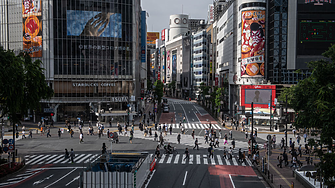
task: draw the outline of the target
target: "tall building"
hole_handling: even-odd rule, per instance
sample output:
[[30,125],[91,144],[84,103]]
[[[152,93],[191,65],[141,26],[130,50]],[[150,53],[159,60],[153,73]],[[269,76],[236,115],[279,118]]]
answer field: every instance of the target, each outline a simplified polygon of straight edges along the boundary
[[125,120],[128,114],[132,115],[135,110],[140,107],[136,100],[140,94],[139,79],[138,81],[140,66],[140,17],[141,12],[140,1],[130,0],[119,1],[91,0],[84,1],[76,0],[1,0],[0,5],[0,43],[6,49],[11,49],[18,53],[24,51],[29,53],[33,60],[41,59],[48,84],[54,91],[54,95],[50,100],[42,101],[42,112],[36,112],[37,117],[45,117],[44,112],[54,112],[54,121],[62,121],[67,120],[74,121],[78,118],[85,120],[96,120],[98,115],[100,121],[109,121],[113,116],[115,120]]

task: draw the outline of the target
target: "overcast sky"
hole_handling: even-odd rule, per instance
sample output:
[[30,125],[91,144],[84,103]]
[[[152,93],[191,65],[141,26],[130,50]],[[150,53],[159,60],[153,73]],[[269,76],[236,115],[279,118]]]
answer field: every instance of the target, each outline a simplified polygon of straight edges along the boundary
[[169,28],[169,16],[175,14],[181,14],[181,13],[189,15],[189,18],[194,19],[203,19],[207,20],[208,5],[213,3],[213,0],[141,0],[142,10],[146,11],[149,15],[147,18],[147,31],[150,32],[155,31],[159,32],[165,28]]

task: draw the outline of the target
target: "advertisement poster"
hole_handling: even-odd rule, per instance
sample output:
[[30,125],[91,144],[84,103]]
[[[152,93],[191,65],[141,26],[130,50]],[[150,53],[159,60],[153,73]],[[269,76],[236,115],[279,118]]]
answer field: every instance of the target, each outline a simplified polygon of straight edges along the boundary
[[67,36],[84,36],[105,37],[122,38],[122,19],[121,14],[117,13],[101,12],[93,11],[71,10],[67,10]]
[[241,36],[242,40],[241,49],[241,77],[264,77],[264,64],[265,42],[265,10],[249,10],[247,11],[242,11],[242,29]]
[[31,57],[42,57],[42,20],[41,11],[42,9],[41,4],[41,0],[23,0],[22,3],[23,33],[23,51],[27,52]]
[[171,78],[170,77],[170,51],[167,51],[167,79]]
[[164,41],[165,41],[165,30],[164,28],[161,32],[161,40]]
[[176,81],[177,73],[177,51],[173,51],[172,56],[172,81]]
[[160,35],[160,33],[158,32],[147,32],[147,44],[156,44],[156,39],[159,39]]

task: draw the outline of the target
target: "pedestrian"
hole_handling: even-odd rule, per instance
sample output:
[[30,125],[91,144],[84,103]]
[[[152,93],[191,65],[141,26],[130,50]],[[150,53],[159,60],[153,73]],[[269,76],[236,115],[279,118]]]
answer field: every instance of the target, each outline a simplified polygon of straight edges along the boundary
[[107,131],[107,138],[110,138],[110,132],[108,128]]
[[22,128],[22,139],[25,138],[26,140],[25,132],[24,128],[23,130]]
[[198,138],[196,138],[194,145],[195,143],[195,145],[193,149],[197,148],[198,151],[199,149],[198,142]]
[[217,137],[215,140],[215,147],[219,147],[219,139]]
[[193,140],[194,138],[195,132],[193,128],[192,135]]
[[301,138],[299,134],[297,134],[297,137],[296,137],[298,145],[300,144],[300,140]]
[[249,132],[245,131],[245,138],[248,139],[248,133]]
[[233,137],[232,144],[234,150],[235,148],[235,139]]
[[61,131],[59,127],[58,133],[58,137],[61,138]]
[[226,147],[224,147],[223,154],[223,158],[226,159],[227,159],[227,154]]
[[228,151],[228,159],[232,159],[232,148],[230,147]]
[[289,164],[288,161],[288,157],[286,152],[284,150],[283,154],[283,158],[285,166],[285,167]]
[[164,127],[165,131],[164,133],[166,137],[167,136],[168,128],[167,124],[165,123]]
[[73,137],[74,132],[71,128],[70,130],[70,135],[72,139]]
[[102,148],[102,154],[105,154],[106,152],[106,148],[107,148],[105,143],[103,143]]
[[239,162],[242,161],[242,157],[243,158],[241,149],[240,147],[238,154],[239,158],[238,159]]
[[169,128],[170,134],[171,136],[172,134],[172,126],[171,124]]
[[178,144],[180,144],[181,136],[179,132],[177,138]]
[[208,145],[208,136],[209,135],[205,134],[205,145],[207,143]]
[[283,137],[281,140],[281,149],[283,149],[285,140],[284,139]]
[[159,136],[160,142],[160,147],[164,146],[164,141],[162,133],[160,133],[160,138]]
[[252,159],[252,164],[254,164],[258,165],[257,158],[257,154],[255,152]]
[[307,133],[304,133],[303,137],[304,139],[305,144],[306,143],[307,137]]
[[242,162],[246,163],[244,162],[246,162],[246,158],[245,151],[243,151],[242,156]]
[[157,141],[158,135],[156,131],[155,130],[154,141]]
[[189,159],[189,152],[187,147],[185,150],[185,158],[182,160],[186,161],[184,160]]
[[[65,153],[64,158],[67,159],[69,158],[69,154],[68,150],[66,149],[65,148]],[[69,159],[69,160],[70,160],[71,159]]]
[[273,135],[272,140],[274,150],[275,148],[276,150],[276,144],[275,146],[276,140],[276,135]]
[[152,134],[152,130],[153,129],[149,128],[149,135],[151,138]]
[[83,138],[83,133],[81,132],[79,136],[80,140],[79,144],[81,144],[83,141],[84,143]]
[[219,138],[222,139],[222,133],[220,128],[219,133]]
[[208,149],[209,154],[208,155],[209,159],[210,157],[214,158],[214,150],[212,146],[211,145]]
[[282,154],[280,154],[277,158],[278,162],[277,167],[278,167],[282,168],[282,164],[283,160]]
[[296,130],[294,128],[292,131],[294,135],[295,138],[296,135]]
[[228,146],[228,137],[226,133],[225,132],[224,141],[224,145],[227,144]]
[[297,160],[295,156],[293,156],[292,161],[292,165],[289,167],[294,167],[292,166],[297,167]]
[[75,155],[73,149],[71,148],[70,158],[72,163],[74,163],[74,159]]
[[157,125],[158,125],[156,121],[155,125],[155,129],[157,132]]
[[133,132],[131,130],[130,132],[129,141],[132,145],[133,136]]
[[232,130],[229,131],[230,135],[230,136],[231,141],[233,137],[232,133]]
[[29,136],[27,137],[32,138],[32,130],[29,130]]
[[51,138],[50,129],[51,128],[48,128],[47,133],[47,139],[50,135]]

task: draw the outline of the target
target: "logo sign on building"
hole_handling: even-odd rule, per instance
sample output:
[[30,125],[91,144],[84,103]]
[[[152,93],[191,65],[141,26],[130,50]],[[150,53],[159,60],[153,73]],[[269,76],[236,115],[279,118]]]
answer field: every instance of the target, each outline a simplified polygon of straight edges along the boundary
[[27,52],[31,57],[42,57],[42,16],[41,11],[42,13],[42,7],[41,0],[22,0],[22,18],[23,24],[22,22],[23,30],[23,51]]
[[209,24],[213,23],[214,21],[214,5],[212,4],[211,3],[208,7],[208,20]]
[[164,28],[161,32],[161,40],[164,41],[165,41],[165,30]]
[[247,11],[242,11],[242,29],[241,36],[242,40],[241,51],[241,60],[242,58],[241,67],[241,77],[264,77],[264,64],[265,42],[265,10],[249,10]]
[[156,39],[159,39],[160,35],[159,37],[159,32],[147,32],[147,44],[156,44]]
[[158,80],[161,80],[161,75],[159,71],[158,74]]
[[331,5],[332,1],[333,0],[305,0],[305,4],[314,3],[314,5],[320,6],[321,5],[325,5],[322,3],[330,3]]

